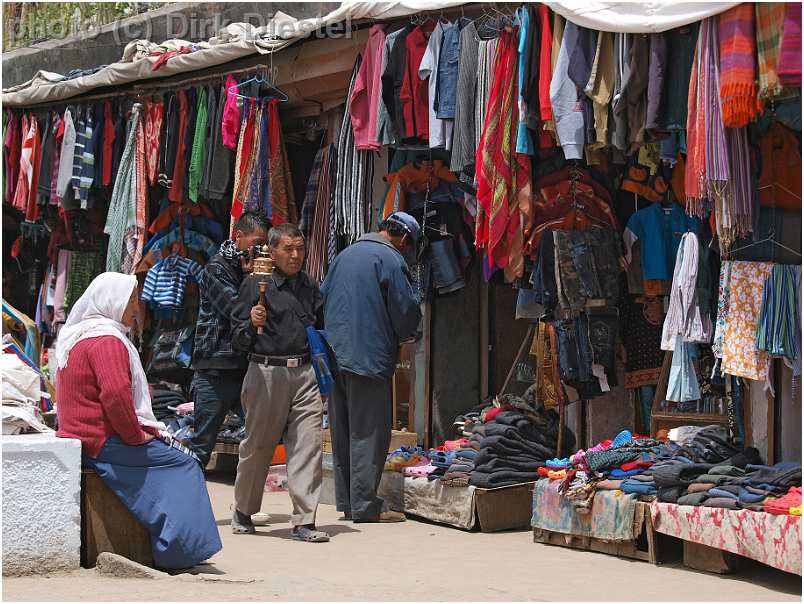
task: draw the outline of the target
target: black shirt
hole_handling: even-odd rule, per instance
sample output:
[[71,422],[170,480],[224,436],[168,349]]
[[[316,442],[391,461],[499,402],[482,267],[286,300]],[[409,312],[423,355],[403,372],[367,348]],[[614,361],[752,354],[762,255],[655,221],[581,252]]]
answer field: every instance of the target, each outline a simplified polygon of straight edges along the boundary
[[319,289],[303,271],[289,279],[276,269],[270,279],[265,293],[267,316],[263,334],[258,337],[256,329],[251,322],[250,311],[259,302],[259,283],[254,275],[247,276],[241,285],[237,300],[234,306],[232,320],[232,343],[234,347],[245,352],[273,356],[294,356],[307,354],[309,350],[306,330],[308,326],[323,327],[323,299]]

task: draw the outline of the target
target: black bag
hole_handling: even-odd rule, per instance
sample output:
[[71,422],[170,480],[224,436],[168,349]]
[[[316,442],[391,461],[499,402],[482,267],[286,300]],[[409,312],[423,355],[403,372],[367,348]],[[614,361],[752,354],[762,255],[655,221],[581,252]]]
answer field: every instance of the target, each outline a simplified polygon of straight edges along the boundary
[[156,377],[173,377],[178,374],[189,372],[191,366],[194,343],[195,324],[180,329],[161,331],[155,333],[151,346],[151,357],[145,372],[149,378]]

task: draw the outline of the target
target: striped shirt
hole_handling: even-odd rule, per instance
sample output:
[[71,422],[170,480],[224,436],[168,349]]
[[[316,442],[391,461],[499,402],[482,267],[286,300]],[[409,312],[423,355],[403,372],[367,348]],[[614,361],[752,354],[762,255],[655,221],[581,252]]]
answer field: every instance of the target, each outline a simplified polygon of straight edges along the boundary
[[172,255],[155,265],[148,271],[144,284],[141,300],[147,301],[160,308],[176,309],[181,307],[188,278],[198,282],[201,278],[203,269],[200,265],[193,261],[177,255]]

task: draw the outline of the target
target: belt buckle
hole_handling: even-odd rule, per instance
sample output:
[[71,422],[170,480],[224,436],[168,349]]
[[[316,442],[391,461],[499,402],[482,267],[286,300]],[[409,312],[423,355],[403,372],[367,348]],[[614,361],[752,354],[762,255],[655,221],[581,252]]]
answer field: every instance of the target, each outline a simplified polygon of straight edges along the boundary
[[300,358],[292,358],[287,360],[287,367],[290,368],[298,368],[300,365]]

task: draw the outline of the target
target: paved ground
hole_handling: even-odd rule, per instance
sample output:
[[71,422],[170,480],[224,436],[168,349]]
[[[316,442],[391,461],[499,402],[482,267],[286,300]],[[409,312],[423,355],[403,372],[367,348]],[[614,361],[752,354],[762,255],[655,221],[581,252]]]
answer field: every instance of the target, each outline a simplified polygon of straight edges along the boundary
[[355,525],[339,521],[333,506],[320,506],[319,525],[334,536],[329,544],[307,544],[291,540],[288,519],[291,508],[287,493],[266,494],[262,510],[272,515],[272,525],[260,528],[257,535],[232,535],[229,529],[232,480],[212,477],[209,486],[225,549],[198,571],[217,575],[223,582],[106,578],[89,569],[45,578],[4,578],[3,599],[7,601],[265,601],[269,600],[338,601],[549,601],[553,600],[726,601],[801,601],[801,579],[754,563],[735,575],[719,576],[691,571],[676,563],[654,567],[645,562],[625,560],[610,556],[533,543],[528,531],[491,534],[471,533],[414,520],[394,525]]

